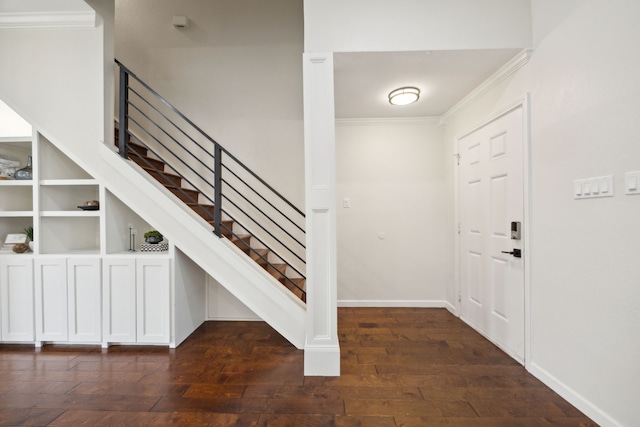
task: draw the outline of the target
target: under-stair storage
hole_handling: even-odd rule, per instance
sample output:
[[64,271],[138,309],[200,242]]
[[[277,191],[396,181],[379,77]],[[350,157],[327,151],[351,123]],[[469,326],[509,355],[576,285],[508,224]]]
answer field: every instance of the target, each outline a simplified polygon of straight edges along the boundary
[[[36,132],[34,138],[8,142],[0,139],[0,153],[16,158],[33,157],[33,180],[0,179],[0,238],[5,239],[8,234],[23,234],[26,227],[33,227],[33,250],[18,254],[6,248],[0,254],[0,342],[34,343],[38,346],[48,343],[77,343],[107,346],[116,343],[137,343],[176,346],[205,320],[205,276],[200,268],[182,255],[170,242],[158,247],[163,250],[141,251],[144,233],[155,229],[41,134]],[[190,295],[186,304],[183,295]]]
[[102,342],[101,325],[101,303],[100,259],[96,257],[81,257],[59,258],[40,257],[35,260],[35,291],[36,345],[40,345],[44,342],[63,342],[98,343]]
[[104,341],[108,343],[137,343],[170,344],[170,295],[171,275],[170,260],[167,256],[162,258],[141,256],[122,258],[105,258],[103,269],[103,281]]

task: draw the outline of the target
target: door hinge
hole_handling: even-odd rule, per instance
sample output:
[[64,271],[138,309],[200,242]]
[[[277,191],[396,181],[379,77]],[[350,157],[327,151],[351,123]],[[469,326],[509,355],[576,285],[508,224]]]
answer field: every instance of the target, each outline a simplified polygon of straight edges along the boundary
[[461,302],[462,299],[461,292],[460,290],[458,293],[458,302]]
[[460,234],[461,234],[461,226],[460,222],[458,222],[458,226],[457,233]]
[[459,167],[460,163],[460,154],[458,153],[456,153],[453,155],[456,159],[456,163]]

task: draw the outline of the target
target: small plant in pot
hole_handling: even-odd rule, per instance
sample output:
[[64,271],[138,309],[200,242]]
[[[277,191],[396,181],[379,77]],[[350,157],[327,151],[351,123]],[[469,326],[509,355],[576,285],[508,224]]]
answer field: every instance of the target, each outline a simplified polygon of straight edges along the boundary
[[163,235],[159,232],[155,230],[145,232],[144,237],[146,242],[151,244],[155,244],[160,243],[163,239]]
[[24,227],[23,232],[27,237],[29,239],[28,246],[31,251],[33,251],[34,247],[33,241],[34,237],[34,233],[33,228],[32,226],[29,226],[25,228]]

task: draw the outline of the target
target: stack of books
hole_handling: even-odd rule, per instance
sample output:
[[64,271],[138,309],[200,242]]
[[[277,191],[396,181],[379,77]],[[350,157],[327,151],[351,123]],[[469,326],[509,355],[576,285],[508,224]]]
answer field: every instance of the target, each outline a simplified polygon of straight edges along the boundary
[[20,162],[9,158],[9,157],[0,153],[0,179],[12,179],[15,172],[20,166]]
[[3,244],[0,248],[0,253],[13,253],[13,246],[18,243],[27,243],[27,236],[24,234],[8,234]]

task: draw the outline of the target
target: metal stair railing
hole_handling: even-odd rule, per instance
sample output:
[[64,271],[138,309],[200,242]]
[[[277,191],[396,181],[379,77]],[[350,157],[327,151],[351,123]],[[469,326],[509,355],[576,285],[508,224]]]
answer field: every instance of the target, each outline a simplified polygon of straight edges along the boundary
[[[305,235],[304,226],[305,214],[271,186],[122,64],[116,60],[119,69],[118,120],[117,140],[121,157],[133,160],[155,177],[159,182],[172,190],[178,197],[212,225],[213,231],[218,237],[240,242],[236,244],[255,260],[269,270],[281,272],[279,280],[306,302],[306,292],[299,279],[305,280]],[[248,235],[252,245],[243,243]],[[272,255],[265,255],[265,249]],[[147,150],[146,156],[140,151]]]

